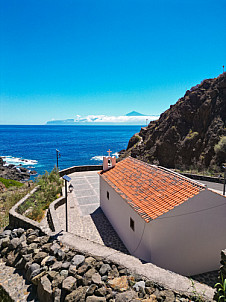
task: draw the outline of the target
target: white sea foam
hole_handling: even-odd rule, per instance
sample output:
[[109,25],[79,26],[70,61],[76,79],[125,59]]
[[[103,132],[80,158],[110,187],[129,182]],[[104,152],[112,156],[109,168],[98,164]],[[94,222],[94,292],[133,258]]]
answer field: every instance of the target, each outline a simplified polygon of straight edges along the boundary
[[111,155],[116,156],[114,157],[118,158],[119,154],[120,153],[116,152]]
[[[105,156],[94,156],[90,159],[92,160],[101,161],[103,161],[103,157]],[[116,152],[111,155],[114,156],[117,158],[118,158],[118,152]]]
[[35,165],[39,162],[38,161],[29,159],[25,159],[11,156],[1,156],[6,163],[6,165],[12,164],[17,166],[18,165],[28,166]]
[[91,160],[102,161],[103,161],[103,156],[93,156],[91,159]]

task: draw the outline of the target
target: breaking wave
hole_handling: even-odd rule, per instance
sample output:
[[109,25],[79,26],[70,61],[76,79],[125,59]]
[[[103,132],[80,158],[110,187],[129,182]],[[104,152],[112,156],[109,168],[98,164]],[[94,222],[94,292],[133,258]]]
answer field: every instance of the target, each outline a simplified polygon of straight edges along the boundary
[[[92,158],[89,160],[102,161],[103,161],[103,158],[104,156],[99,155],[97,156],[90,157]],[[118,153],[118,152],[116,152],[112,154],[113,157],[114,155],[117,159],[119,154]]]
[[25,159],[17,157],[9,156],[1,156],[3,160],[4,162],[5,160],[5,165],[7,165],[12,164],[17,166],[18,165],[28,166],[37,165],[38,161],[29,159]]
[[103,161],[103,156],[94,156],[90,159],[92,160],[99,161]]

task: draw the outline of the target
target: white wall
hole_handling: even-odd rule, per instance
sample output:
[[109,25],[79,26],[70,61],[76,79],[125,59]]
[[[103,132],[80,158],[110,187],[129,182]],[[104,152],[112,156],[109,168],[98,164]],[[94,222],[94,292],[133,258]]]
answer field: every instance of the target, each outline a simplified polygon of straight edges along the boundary
[[[110,222],[127,248],[130,253],[134,255],[133,251],[136,250],[142,236],[143,231],[145,222],[128,204],[117,192],[100,177],[100,205],[103,211]],[[130,216],[134,220],[135,224],[135,232],[130,227]],[[109,193],[109,201],[107,198],[107,190]]]
[[[119,194],[100,177],[100,200],[101,207],[107,217],[120,237],[131,254],[148,262],[151,262],[159,266],[184,275],[192,275],[214,270],[218,269],[220,265],[220,251],[226,247],[226,198],[209,190],[202,191],[197,195],[167,213],[152,221],[147,223],[137,214]],[[135,232],[130,229],[130,216],[135,222]],[[107,190],[110,195],[110,200],[107,199]]]
[[157,265],[184,275],[192,275],[219,269],[220,263],[220,251],[226,247],[226,198],[209,190],[205,190],[181,205],[175,208],[171,211],[150,222],[145,230],[143,240],[147,242],[151,249],[150,259],[146,259]]

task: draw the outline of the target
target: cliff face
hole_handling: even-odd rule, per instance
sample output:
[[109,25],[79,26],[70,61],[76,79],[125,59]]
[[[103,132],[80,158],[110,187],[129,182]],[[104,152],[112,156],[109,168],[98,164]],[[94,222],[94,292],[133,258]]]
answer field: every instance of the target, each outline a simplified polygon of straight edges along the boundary
[[134,135],[130,140],[126,152],[119,158],[121,159],[129,155],[150,163],[159,164],[168,168],[187,167],[194,165],[199,168],[214,167],[219,166],[226,161],[226,132],[226,73],[222,73],[218,78],[205,80],[200,84],[192,88],[185,93],[184,97],[180,98],[175,105],[171,105],[169,109],[162,113],[159,120],[150,122],[149,127],[142,128],[140,132]]

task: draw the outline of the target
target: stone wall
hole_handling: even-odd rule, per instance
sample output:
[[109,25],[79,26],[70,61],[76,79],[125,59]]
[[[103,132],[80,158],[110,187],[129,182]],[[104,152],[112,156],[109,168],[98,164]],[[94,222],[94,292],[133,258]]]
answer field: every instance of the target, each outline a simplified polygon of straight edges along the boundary
[[70,167],[66,169],[62,170],[59,172],[61,177],[64,175],[66,175],[76,172],[91,171],[95,171],[102,170],[103,165],[87,165],[83,166],[76,166]]
[[217,177],[213,177],[201,175],[186,173],[180,173],[180,174],[192,179],[198,180],[209,181],[209,182],[222,183],[222,184],[224,183],[224,179],[222,178]]
[[[206,286],[194,282],[193,286],[189,279],[167,271],[163,274],[162,279],[169,279],[173,286],[184,287],[184,292],[170,289],[161,284],[145,277],[141,268],[141,275],[116,261],[113,261],[105,256],[99,256],[70,247],[61,243],[60,236],[54,235],[41,235],[40,231],[36,229],[27,229],[20,228],[12,230],[6,230],[0,234],[0,258],[9,266],[15,268],[25,275],[27,280],[37,289],[37,297],[40,302],[55,301],[63,301],[67,302],[71,301],[102,302],[141,301],[151,302],[164,301],[168,302],[183,301],[183,302],[196,301],[200,294],[201,289],[203,301],[212,301],[213,289],[212,291]],[[128,264],[129,258],[133,259],[134,257],[126,255]],[[113,255],[115,251],[108,248],[109,252]],[[96,244],[98,249],[102,249],[100,245]],[[16,296],[13,301],[19,301]]]
[[63,196],[52,202],[49,207],[47,215],[48,222],[50,229],[54,232],[60,232],[62,230],[60,222],[56,213],[56,209],[60,206],[64,204],[65,204],[66,198],[65,200],[65,196]]
[[28,218],[18,213],[17,212],[17,208],[36,191],[38,190],[38,186],[37,186],[29,193],[16,204],[13,206],[9,212],[9,226],[12,228],[21,228],[19,227],[26,228],[39,229],[41,233],[44,233],[44,231],[39,223]]

